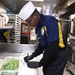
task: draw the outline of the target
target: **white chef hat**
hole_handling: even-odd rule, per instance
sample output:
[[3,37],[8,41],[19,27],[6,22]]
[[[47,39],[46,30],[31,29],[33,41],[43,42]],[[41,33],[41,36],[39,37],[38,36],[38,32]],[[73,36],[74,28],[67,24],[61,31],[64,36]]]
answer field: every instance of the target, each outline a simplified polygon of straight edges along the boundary
[[30,15],[34,12],[35,8],[34,4],[30,1],[31,2],[29,2],[23,6],[23,7],[20,11],[18,15],[21,19],[26,20],[29,16],[30,18]]

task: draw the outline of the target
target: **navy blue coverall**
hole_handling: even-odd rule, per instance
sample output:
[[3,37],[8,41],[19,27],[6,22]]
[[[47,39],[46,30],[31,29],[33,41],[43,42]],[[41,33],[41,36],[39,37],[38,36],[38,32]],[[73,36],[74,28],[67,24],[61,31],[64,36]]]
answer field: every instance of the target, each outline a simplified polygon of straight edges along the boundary
[[39,39],[39,45],[35,51],[32,55],[34,57],[35,57],[41,54],[42,52],[43,54],[43,56],[39,63],[39,66],[43,66],[43,71],[44,75],[63,75],[63,71],[65,66],[67,62],[67,53],[65,47],[63,48],[59,47],[59,33],[58,24],[58,20],[56,19],[52,16],[47,16],[46,14],[46,16],[42,14],[41,13],[41,18],[39,24],[36,28],[36,33]]

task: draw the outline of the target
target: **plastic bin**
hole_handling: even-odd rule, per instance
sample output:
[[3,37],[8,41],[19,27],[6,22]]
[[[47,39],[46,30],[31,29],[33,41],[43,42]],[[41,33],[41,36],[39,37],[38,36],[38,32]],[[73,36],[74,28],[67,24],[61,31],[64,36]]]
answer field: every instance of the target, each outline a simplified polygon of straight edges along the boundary
[[0,59],[0,70],[2,65],[3,59]]
[[1,75],[18,75],[18,69],[17,71],[15,70],[2,70],[1,73]]
[[[3,62],[1,67],[0,74],[1,75],[18,75],[19,69],[19,63],[20,59],[17,57],[6,57]],[[17,68],[14,67],[15,63],[16,63],[15,60],[17,60],[18,64]],[[12,61],[14,62],[11,62]],[[12,65],[12,63],[13,63],[13,64]],[[7,69],[7,70],[6,71],[6,69]]]

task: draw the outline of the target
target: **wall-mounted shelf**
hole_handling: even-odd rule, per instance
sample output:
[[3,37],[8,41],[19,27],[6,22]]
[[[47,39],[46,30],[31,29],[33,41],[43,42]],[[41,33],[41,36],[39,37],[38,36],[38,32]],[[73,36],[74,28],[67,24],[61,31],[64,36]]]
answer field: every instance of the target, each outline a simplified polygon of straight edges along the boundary
[[10,26],[0,26],[0,29],[12,29],[14,27]]
[[9,19],[9,22],[7,23],[15,23],[15,19]]
[[66,10],[70,10],[75,8],[75,2],[65,8]]
[[75,2],[73,3],[69,6],[65,8],[66,12],[60,15],[60,18],[64,18],[69,19],[69,17],[70,15],[75,13]]
[[60,15],[60,19],[62,17],[68,19],[70,15],[75,13],[75,9],[70,9],[72,10],[67,11],[63,14]]

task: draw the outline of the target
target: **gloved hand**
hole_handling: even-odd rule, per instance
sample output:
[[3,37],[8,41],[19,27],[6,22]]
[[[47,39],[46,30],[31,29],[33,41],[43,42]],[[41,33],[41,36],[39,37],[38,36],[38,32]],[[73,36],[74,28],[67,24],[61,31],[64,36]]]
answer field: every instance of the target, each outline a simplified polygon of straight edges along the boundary
[[27,64],[28,67],[31,68],[38,68],[39,66],[39,62],[35,61],[29,61]]
[[32,55],[28,56],[28,54],[25,58],[24,56],[24,61],[27,62],[29,62],[27,61],[33,59],[33,56]]

